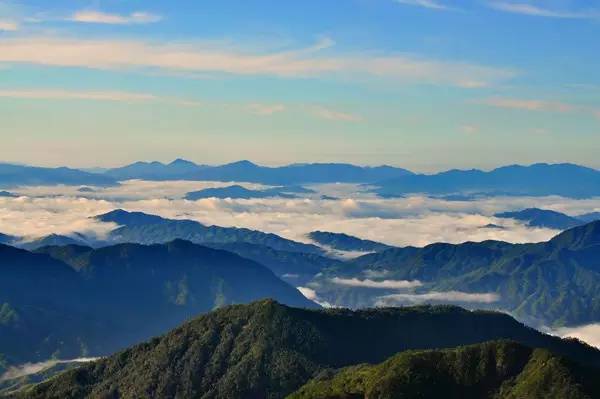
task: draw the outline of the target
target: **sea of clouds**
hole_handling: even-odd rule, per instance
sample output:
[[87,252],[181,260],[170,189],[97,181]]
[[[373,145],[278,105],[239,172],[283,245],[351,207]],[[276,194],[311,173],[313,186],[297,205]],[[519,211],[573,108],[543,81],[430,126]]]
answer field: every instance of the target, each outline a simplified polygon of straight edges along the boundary
[[[177,181],[155,182],[132,180],[115,187],[95,188],[90,192],[79,192],[78,187],[60,186],[21,187],[10,190],[19,197],[0,197],[0,233],[37,238],[51,233],[68,234],[76,232],[102,237],[116,226],[95,221],[89,217],[120,208],[132,211],[141,211],[170,218],[196,220],[207,225],[243,227],[277,234],[295,240],[307,242],[306,234],[315,230],[341,232],[393,245],[405,246],[409,245],[422,246],[435,242],[457,243],[466,241],[499,240],[511,242],[535,242],[547,240],[559,232],[551,229],[532,228],[511,220],[494,218],[493,213],[522,209],[533,206],[552,209],[573,215],[600,210],[600,199],[576,200],[557,197],[497,197],[466,201],[451,201],[419,195],[393,199],[376,198],[366,187],[347,184],[335,184],[312,186],[318,193],[295,199],[272,198],[258,199],[221,199],[213,198],[190,201],[183,198],[187,192],[210,187],[221,187],[234,183]],[[265,187],[255,184],[241,184],[254,189]],[[484,227],[489,224],[501,225],[502,229]],[[327,195],[338,199],[321,199],[321,195]]]

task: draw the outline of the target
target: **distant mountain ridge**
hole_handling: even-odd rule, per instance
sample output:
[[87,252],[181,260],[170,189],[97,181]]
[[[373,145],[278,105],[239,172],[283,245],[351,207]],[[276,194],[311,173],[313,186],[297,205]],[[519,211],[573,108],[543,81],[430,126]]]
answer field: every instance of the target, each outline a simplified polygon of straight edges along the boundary
[[547,228],[559,230],[564,230],[585,224],[593,221],[600,220],[600,213],[592,213],[575,216],[570,216],[560,212],[550,210],[535,208],[530,208],[512,212],[504,212],[495,214],[494,216],[500,218],[506,218],[513,219],[525,222],[530,227],[534,227]]
[[134,179],[159,180],[192,180],[252,182],[273,185],[290,185],[310,183],[333,183],[337,182],[356,183],[366,183],[405,175],[413,173],[405,169],[387,166],[369,167],[362,167],[348,164],[332,163],[296,164],[278,167],[259,166],[247,160],[216,166],[198,165],[192,162],[183,160],[177,160],[169,164],[165,164],[158,162],[138,162],[123,167],[111,169],[105,172],[106,175],[119,180]]
[[241,242],[264,245],[277,250],[318,254],[324,253],[322,249],[314,245],[302,243],[283,238],[274,234],[244,228],[211,226],[206,226],[196,221],[183,219],[168,219],[140,212],[128,212],[121,209],[117,209],[108,213],[96,216],[96,220],[104,222],[111,222],[121,226],[110,232],[107,241],[112,242],[129,242],[145,244],[163,243],[178,239],[187,240],[198,244],[207,243],[211,244]]
[[[366,363],[377,363],[405,350],[416,349],[451,348],[459,345],[476,344],[491,340],[510,339],[533,348],[542,348],[592,367],[600,366],[600,351],[573,340],[563,340],[540,333],[519,323],[507,315],[493,312],[470,312],[460,308],[447,306],[435,307],[427,306],[391,309],[363,310],[354,312],[342,309],[315,311],[286,307],[269,299],[250,304],[227,307],[197,318],[165,335],[101,360],[67,372],[18,396],[22,398],[111,397],[192,397],[237,399],[258,398],[283,398],[326,370]],[[510,345],[526,355],[515,357],[510,351],[505,352],[504,363],[527,361],[529,349]],[[415,377],[428,375],[433,369],[423,367]],[[480,357],[470,356],[470,365],[476,365]],[[363,396],[332,396],[336,398],[351,398]],[[496,344],[488,344],[494,354]]]
[[293,198],[297,198],[297,193],[302,193],[306,194],[313,193],[315,191],[298,186],[288,186],[276,187],[259,190],[251,190],[239,185],[230,185],[232,186],[213,188],[209,188],[197,191],[189,192],[185,195],[185,199],[192,200],[196,200],[210,198],[219,198],[223,199],[227,198],[238,199],[269,198],[277,197],[290,199]]
[[50,168],[27,166],[0,163],[0,187],[12,187],[28,185],[55,185],[59,184],[70,185],[81,185],[110,186],[118,184],[117,180],[107,175],[102,175],[64,167],[54,168]]
[[419,174],[408,175],[390,179],[384,179],[374,184],[379,187],[373,191],[384,197],[394,197],[401,196],[411,193],[422,193],[434,195],[466,194],[481,195],[538,196],[557,195],[573,198],[586,198],[600,195],[600,171],[594,169],[571,164],[550,164],[541,163],[528,166],[514,165],[501,167],[488,172],[477,170],[452,170],[431,175]]

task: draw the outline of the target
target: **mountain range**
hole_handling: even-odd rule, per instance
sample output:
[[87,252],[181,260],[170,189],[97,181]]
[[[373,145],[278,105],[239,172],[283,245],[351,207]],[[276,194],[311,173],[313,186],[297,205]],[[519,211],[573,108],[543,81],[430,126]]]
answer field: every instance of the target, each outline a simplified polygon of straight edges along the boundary
[[528,166],[516,165],[501,167],[488,172],[479,170],[452,170],[431,175],[421,174],[415,174],[386,179],[374,183],[377,188],[373,191],[383,197],[398,197],[413,193],[422,193],[432,195],[469,194],[473,197],[498,195],[519,196],[541,196],[556,195],[572,198],[588,198],[600,195],[600,171],[594,169],[571,164],[547,164],[541,163]]
[[0,244],[0,373],[9,366],[29,362],[43,361],[55,357],[66,359],[109,354],[121,348],[165,332],[191,317],[224,305],[247,302],[266,297],[276,298],[284,303],[304,307],[319,307],[294,288],[278,278],[266,267],[255,262],[226,251],[205,247],[180,240],[161,245],[122,244],[98,249],[73,245],[58,247],[46,247],[34,253]]
[[501,167],[490,171],[473,170],[451,170],[434,174],[416,174],[405,169],[390,166],[364,167],[347,164],[331,163],[298,164],[276,167],[260,166],[246,160],[218,166],[200,165],[179,158],[168,164],[157,162],[140,162],[117,168],[91,172],[65,168],[46,168],[6,164],[0,164],[0,187],[12,187],[26,185],[52,185],[56,184],[98,186],[114,185],[123,180],[134,179],[157,180],[239,181],[278,186],[290,186],[312,183],[357,183],[375,185],[373,191],[383,197],[396,197],[414,193],[419,193],[446,198],[460,198],[467,199],[493,195],[530,196],[558,195],[571,198],[587,198],[600,195],[600,171],[594,169],[572,164],[550,164],[540,163],[527,166],[515,165]]
[[529,227],[550,228],[550,229],[563,230],[582,225],[596,220],[600,220],[600,213],[596,214],[592,213],[573,217],[560,212],[536,208],[530,208],[518,211],[498,213],[493,216],[500,218],[506,218],[518,220],[526,223]]
[[380,305],[399,305],[417,302],[452,302],[471,307],[499,309],[509,312],[532,325],[546,326],[578,325],[600,321],[600,220],[565,231],[547,242],[528,244],[511,244],[497,241],[471,242],[460,244],[432,244],[422,248],[408,247],[390,249],[353,259],[341,266],[325,269],[306,285],[317,292],[319,300],[330,304],[357,307]]
[[122,167],[108,170],[103,174],[119,180],[135,179],[158,180],[194,180],[217,181],[237,181],[258,183],[272,185],[292,185],[310,183],[333,183],[337,182],[356,183],[366,183],[405,175],[413,173],[405,169],[387,166],[371,167],[364,167],[347,164],[331,163],[296,164],[278,167],[269,167],[257,165],[246,160],[218,166],[198,165],[189,161],[179,159],[167,164],[156,162],[138,162]]
[[219,198],[223,199],[227,198],[238,199],[269,198],[275,197],[288,198],[297,198],[296,193],[300,193],[307,194],[314,193],[314,191],[300,186],[288,186],[276,187],[259,190],[251,190],[239,185],[226,186],[228,187],[211,188],[190,192],[185,195],[185,198],[189,200],[196,200],[208,198]]
[[114,223],[119,226],[110,232],[107,241],[112,242],[131,242],[144,244],[163,243],[178,239],[188,240],[195,243],[204,244],[245,243],[264,245],[277,250],[318,254],[323,253],[322,249],[314,245],[297,242],[272,234],[244,228],[207,226],[195,221],[187,220],[166,219],[159,216],[147,214],[140,212],[129,212],[119,209],[105,214],[96,216],[96,220],[108,223]]
[[57,168],[47,168],[0,163],[0,187],[15,187],[28,185],[32,186],[39,185],[55,185],[59,184],[70,185],[81,185],[110,186],[118,184],[115,179],[107,175],[85,172],[80,170],[63,167]]
[[[595,378],[600,362],[600,351],[574,340],[566,340],[542,334],[519,323],[507,315],[493,312],[473,312],[450,306],[433,307],[429,306],[353,311],[339,309],[316,311],[286,307],[269,299],[247,305],[226,307],[197,318],[166,334],[106,358],[66,372],[46,382],[20,392],[14,397],[27,398],[125,397],[188,398],[283,398],[300,389],[292,398],[433,397],[430,392],[471,393],[467,398],[492,397],[493,390],[504,389],[517,395],[521,392],[563,392],[554,390],[573,388],[572,396],[551,396],[557,398],[586,397],[573,394],[598,392]],[[321,391],[341,388],[358,390],[344,395],[320,395]],[[453,350],[404,352],[415,349],[451,348],[470,344],[480,344]],[[359,391],[375,387],[386,394],[371,396]],[[404,392],[409,393],[421,388],[426,389],[421,396],[400,396]],[[489,396],[472,396],[482,390],[489,390]],[[518,343],[503,342],[481,343],[508,339]],[[384,365],[357,365],[384,361]],[[336,372],[339,367],[355,367]],[[301,388],[313,378],[317,379]]]

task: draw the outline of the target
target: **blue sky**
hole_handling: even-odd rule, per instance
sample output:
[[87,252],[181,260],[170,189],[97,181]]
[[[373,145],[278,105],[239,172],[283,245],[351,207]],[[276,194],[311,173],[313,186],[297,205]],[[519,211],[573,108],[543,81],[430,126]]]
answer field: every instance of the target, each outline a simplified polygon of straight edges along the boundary
[[340,0],[300,1],[0,1],[0,160],[44,165],[111,166],[138,160],[170,160],[181,156],[201,163],[221,163],[245,158],[264,164],[321,161],[337,161],[361,164],[391,164],[422,171],[474,167],[488,168],[508,163],[571,162],[600,167],[600,2],[559,0],[551,1]]

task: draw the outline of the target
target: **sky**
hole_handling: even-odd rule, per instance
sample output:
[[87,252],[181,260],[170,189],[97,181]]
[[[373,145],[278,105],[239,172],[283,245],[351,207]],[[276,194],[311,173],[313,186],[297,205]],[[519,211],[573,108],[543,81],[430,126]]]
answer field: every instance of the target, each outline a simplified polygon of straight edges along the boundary
[[600,18],[600,1],[538,0],[453,0],[164,1],[78,1],[0,1],[0,161],[50,166],[111,167],[139,160],[169,161],[179,157],[212,164],[248,159],[261,164],[278,165],[296,162],[348,162],[358,164],[389,164],[425,172],[453,168],[489,168],[512,163],[569,162],[600,168]]

